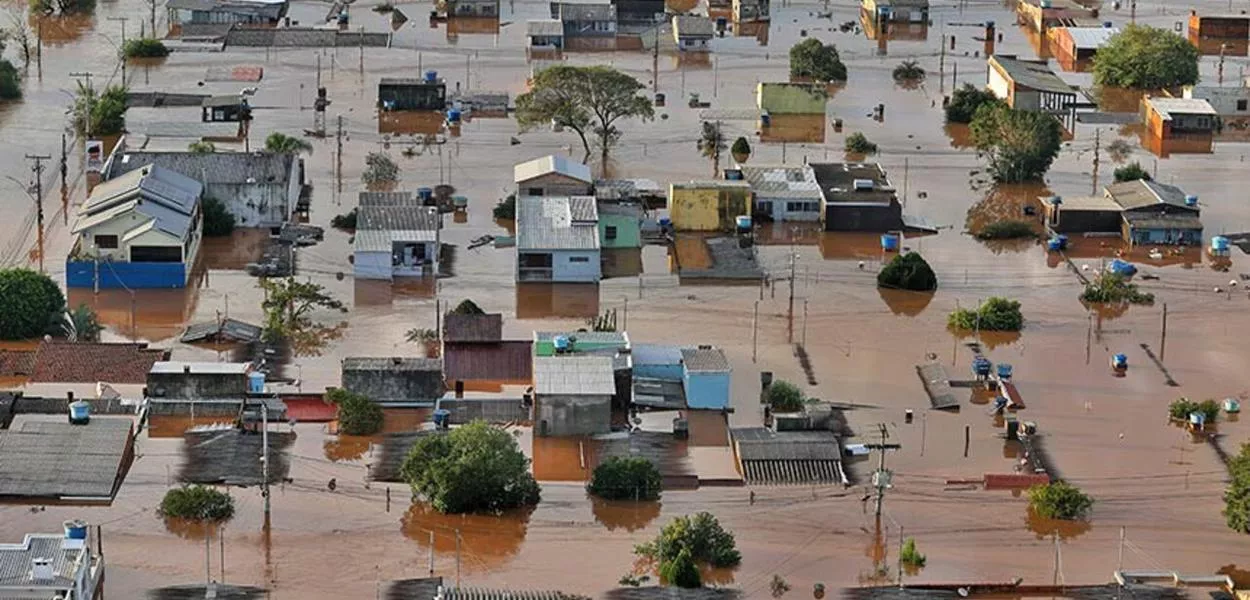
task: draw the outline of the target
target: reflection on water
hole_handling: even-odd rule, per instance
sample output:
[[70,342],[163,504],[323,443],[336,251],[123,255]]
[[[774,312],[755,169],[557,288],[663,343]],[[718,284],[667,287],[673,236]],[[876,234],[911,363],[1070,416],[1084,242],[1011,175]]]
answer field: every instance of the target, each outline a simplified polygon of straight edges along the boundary
[[434,553],[438,555],[453,555],[457,552],[456,533],[460,535],[460,551],[471,559],[462,561],[462,568],[469,572],[484,571],[501,567],[513,559],[519,551],[525,538],[533,508],[515,509],[498,514],[472,514],[456,515],[439,513],[426,503],[420,502],[412,504],[401,520],[401,531],[405,537],[416,542],[423,555],[429,551],[432,532]]
[[538,319],[558,317],[563,318],[590,318],[599,314],[599,284],[559,283],[517,283],[516,288],[516,314],[518,319]]
[[1107,112],[1138,113],[1142,98],[1145,94],[1157,94],[1157,91],[1110,87],[1100,87],[1095,89],[1095,100],[1100,111]]
[[948,325],[947,329],[956,339],[967,342],[979,342],[984,349],[988,350],[992,350],[1002,346],[1010,345],[1020,340],[1022,336],[1022,332],[998,331],[980,331],[978,341],[977,334],[974,330],[965,330],[952,327]]
[[32,11],[28,15],[28,22],[32,30],[40,31],[44,45],[58,46],[77,41],[86,32],[95,26],[95,18],[93,14],[89,13],[62,15],[41,15],[36,12]]
[[148,438],[182,438],[184,433],[192,427],[201,425],[232,424],[233,419],[222,416],[199,416],[195,417],[189,416],[155,415],[149,417],[148,426]]
[[[1004,221],[1023,221],[1031,224],[1035,234],[1040,236],[1043,230],[1041,220],[1043,212],[1041,197],[1051,196],[1052,192],[1045,183],[999,184],[990,189],[984,198],[969,207],[966,217],[965,229],[976,237],[989,225]],[[995,254],[1026,251],[1037,243],[1036,238],[1002,239],[985,240],[978,237],[981,242]]]
[[207,535],[217,538],[225,523],[209,522],[170,517],[159,517],[164,523],[166,530],[181,538],[191,540],[204,540]]
[[127,338],[143,340],[160,341],[179,335],[193,312],[198,297],[199,279],[193,274],[187,288],[175,289],[139,289],[132,292],[122,289],[101,289],[97,295],[89,288],[69,288],[67,295],[68,306],[85,304],[93,310],[102,325]]
[[612,501],[591,497],[592,509],[596,522],[600,523],[609,531],[623,530],[631,533],[648,527],[661,513],[661,503],[656,501]]
[[760,129],[760,141],[768,143],[824,143],[826,132],[826,118],[825,113],[819,114],[798,114],[776,115],[771,116],[769,125]]
[[601,251],[603,261],[602,268],[604,278],[637,276],[643,273],[642,253],[640,248],[606,248]]
[[1041,517],[1030,506],[1027,510],[1025,521],[1028,531],[1034,533],[1037,539],[1047,539],[1057,534],[1061,540],[1068,540],[1079,536],[1089,531],[1093,527],[1088,520],[1070,520],[1048,519]]
[[230,236],[214,237],[204,237],[199,254],[205,268],[212,270],[243,270],[248,263],[255,262],[259,259],[270,237],[268,229],[239,227]]
[[409,140],[396,139],[391,141],[397,143],[403,143],[406,147],[413,146],[413,152],[419,154],[430,151],[434,147],[446,141],[436,135],[442,133],[445,119],[442,113],[435,111],[383,111],[378,113],[378,133],[396,135],[419,136]]
[[1237,568],[1237,564],[1230,564],[1220,567],[1215,573],[1229,576],[1233,581],[1235,589],[1244,589],[1250,587],[1250,570]]
[[925,292],[917,292],[906,290],[887,289],[878,287],[877,289],[880,296],[892,313],[896,315],[902,315],[910,317],[918,316],[932,301],[934,294]]
[[361,459],[369,449],[371,444],[371,437],[340,435],[335,438],[326,438],[323,445],[323,452],[326,459],[335,462],[347,462]]
[[588,481],[590,472],[588,466],[595,464],[595,452],[598,442],[582,437],[545,437],[534,435],[532,446],[532,469],[535,479],[542,481]]
[[498,17],[448,17],[446,24],[447,39],[452,40],[460,34],[498,34],[500,29],[500,21]]
[[437,285],[437,279],[433,277],[406,277],[396,279],[392,281],[355,279],[353,283],[353,301],[356,306],[389,306],[397,301],[430,299],[434,298]]

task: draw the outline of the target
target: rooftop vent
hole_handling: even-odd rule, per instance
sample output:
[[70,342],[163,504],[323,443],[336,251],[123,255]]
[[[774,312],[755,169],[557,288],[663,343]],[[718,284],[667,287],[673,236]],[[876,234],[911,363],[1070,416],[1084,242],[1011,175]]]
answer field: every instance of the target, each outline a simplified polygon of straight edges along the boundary
[[54,580],[54,571],[51,558],[37,557],[32,559],[32,565],[31,576],[32,580],[39,582],[44,582]]
[[870,179],[853,179],[853,187],[854,191],[872,191],[874,188],[874,181]]

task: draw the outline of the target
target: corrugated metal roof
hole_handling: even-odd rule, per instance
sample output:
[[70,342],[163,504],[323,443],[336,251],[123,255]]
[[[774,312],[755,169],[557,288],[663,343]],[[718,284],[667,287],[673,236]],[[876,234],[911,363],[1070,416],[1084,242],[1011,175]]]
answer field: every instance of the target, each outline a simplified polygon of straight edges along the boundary
[[174,361],[161,361],[153,364],[150,373],[181,373],[204,374],[245,374],[249,372],[251,367],[250,363],[195,362]]
[[593,181],[589,167],[564,156],[550,155],[514,165],[514,182],[519,184],[548,174],[556,173],[588,184]]
[[79,211],[82,218],[72,231],[78,232],[126,212],[134,211],[147,217],[138,227],[145,226],[149,220],[155,228],[183,240],[188,235],[192,222],[191,216],[195,211],[204,187],[200,182],[168,169],[157,166],[134,171],[97,185]]
[[125,151],[111,159],[106,166],[104,175],[107,180],[151,164],[157,165],[208,185],[219,184],[261,184],[287,186],[296,156],[292,154],[279,154],[263,152],[242,153],[234,152],[196,153],[187,152]]
[[1119,28],[1093,27],[1067,27],[1066,30],[1073,41],[1076,49],[1097,49],[1105,45],[1109,38],[1121,32]]
[[607,356],[558,356],[554,357],[535,357],[533,363],[533,375],[536,394],[569,395],[611,395],[615,393],[614,371],[612,358]]
[[32,420],[0,433],[0,484],[0,497],[57,498],[84,497],[111,498],[119,481],[123,458],[132,428],[132,421],[128,418],[93,417],[87,425],[72,425],[59,418],[53,421]]
[[1199,217],[1194,214],[1169,214],[1124,212],[1124,218],[1131,227],[1139,229],[1179,229],[1200,230],[1204,227]]
[[557,19],[531,19],[526,22],[526,35],[531,37],[536,36],[563,36],[563,25],[561,21]]
[[989,58],[991,64],[997,64],[1006,75],[1018,85],[1045,92],[1076,94],[1074,87],[1066,83],[1046,65],[1044,61],[1037,62],[1019,59],[1012,56],[1000,55],[994,55]]
[[372,204],[360,206],[357,213],[357,231],[366,230],[387,230],[394,231],[403,230],[432,232],[440,228],[441,222],[441,216],[437,208],[432,206],[398,205],[382,205]]
[[347,357],[342,360],[342,371],[358,370],[381,371],[441,371],[443,362],[439,359],[411,357]]
[[673,18],[673,26],[679,37],[696,37],[711,38],[714,34],[714,26],[711,20],[705,17],[690,15],[675,15]]
[[413,192],[409,191],[373,192],[365,191],[358,194],[358,207],[373,206],[391,207],[404,206],[422,206],[421,200],[415,196]]
[[532,378],[533,357],[531,341],[502,341],[495,343],[479,343],[445,342],[443,346],[444,376],[448,382],[461,381],[487,381],[530,382]]
[[443,326],[444,331],[443,338],[445,342],[499,342],[502,338],[502,315],[497,313],[464,315],[450,313],[445,315]]
[[1132,210],[1158,204],[1167,204],[1196,212],[1194,208],[1185,206],[1185,193],[1178,187],[1153,181],[1136,180],[1117,183],[1106,186],[1105,191],[1106,195],[1125,210]]
[[682,349],[681,354],[686,370],[690,372],[730,372],[731,367],[723,351],[718,348],[695,348],[693,349]]
[[652,344],[638,344],[631,349],[634,365],[680,365],[683,358],[682,347]]
[[1172,114],[1197,115],[1217,115],[1216,111],[1206,100],[1191,98],[1173,98],[1149,97],[1143,99],[1149,105],[1159,114],[1162,120],[1171,120]]
[[600,332],[594,331],[572,332],[550,332],[545,331],[534,333],[535,339],[540,342],[548,342],[553,341],[556,336],[563,336],[574,338],[581,343],[608,344],[616,344],[621,347],[625,347],[629,346],[628,335],[624,332]]
[[1061,198],[1059,204],[1061,211],[1121,211],[1120,205],[1110,198],[1106,196],[1078,196],[1070,197],[1066,196]]
[[[51,590],[65,591],[74,587],[75,575],[75,564],[82,553],[89,552],[82,540],[69,541],[69,548],[63,534],[27,534],[21,543],[0,544],[0,587],[28,588],[45,590],[44,593],[19,594],[11,597],[18,598],[48,598],[54,595]],[[32,576],[32,561],[37,558],[45,558],[50,560],[54,578],[50,580],[34,580]]]
[[744,178],[760,196],[776,198],[804,198],[817,199],[821,197],[820,188],[811,169],[806,167],[770,166],[743,166],[739,168]]
[[516,245],[519,250],[598,250],[600,245],[597,223],[597,212],[593,198],[585,197],[574,199],[563,197],[522,197],[517,200],[517,238]]
[[427,230],[358,230],[355,235],[353,249],[357,252],[393,252],[393,243],[434,243],[437,239],[436,232]]

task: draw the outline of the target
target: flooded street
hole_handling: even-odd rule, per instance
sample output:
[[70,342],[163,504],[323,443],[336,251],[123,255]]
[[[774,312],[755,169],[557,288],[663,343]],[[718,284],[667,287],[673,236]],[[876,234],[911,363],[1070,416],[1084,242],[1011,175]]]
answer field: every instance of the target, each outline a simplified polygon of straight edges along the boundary
[[[852,487],[771,487],[748,489],[714,487],[666,493],[658,504],[609,503],[587,499],[576,440],[539,440],[530,445],[544,501],[530,512],[448,518],[414,503],[401,485],[378,484],[364,485],[371,440],[334,437],[327,426],[300,423],[291,456],[291,482],[274,491],[271,523],[265,527],[258,490],[233,488],[237,510],[210,552],[212,578],[271,588],[273,599],[366,598],[388,580],[428,574],[432,531],[435,573],[454,579],[456,530],[461,536],[461,577],[467,584],[598,594],[633,567],[632,549],[673,517],[710,509],[737,538],[744,563],[715,579],[762,598],[774,573],[805,594],[815,582],[840,587],[873,579],[875,558],[892,563],[901,526],[929,560],[909,581],[1052,581],[1055,534],[1063,543],[1063,580],[1074,583],[1106,583],[1115,569],[1121,527],[1132,544],[1124,568],[1246,573],[1250,552],[1220,516],[1226,471],[1212,448],[1166,421],[1169,401],[1250,395],[1247,292],[1215,293],[1250,269],[1250,258],[1237,249],[1222,263],[1197,250],[1155,260],[1141,247],[1128,256],[1159,280],[1137,282],[1156,295],[1155,305],[1096,311],[1080,303],[1081,283],[1067,265],[1035,241],[983,242],[965,233],[1040,205],[1037,196],[1091,194],[1095,126],[1080,123],[1042,185],[992,188],[964,128],[943,124],[940,103],[957,82],[985,83],[980,29],[956,23],[1015,19],[998,1],[934,2],[927,33],[880,41],[836,30],[839,23],[858,20],[858,5],[846,1],[775,4],[772,25],[714,39],[710,65],[662,55],[658,87],[670,100],[652,122],[627,121],[609,166],[615,176],[670,182],[707,178],[712,165],[696,151],[700,112],[684,104],[690,92],[726,111],[754,108],[755,82],[787,80],[786,52],[804,34],[836,44],[851,73],[816,124],[797,119],[761,142],[753,121],[724,121],[727,136],[747,136],[754,150],[747,165],[841,161],[845,136],[860,131],[882,148],[877,157],[905,198],[905,211],[940,226],[939,234],[907,239],[903,245],[923,253],[939,276],[935,295],[878,290],[874,276],[885,256],[877,234],[761,231],[760,260],[777,281],[771,286],[680,285],[668,252],[655,246],[620,261],[622,274],[593,285],[514,285],[514,250],[467,246],[480,235],[509,235],[490,210],[512,187],[512,164],[551,153],[582,154],[576,135],[542,130],[521,133],[511,118],[476,118],[442,134],[423,119],[377,119],[376,80],[437,69],[454,86],[519,94],[526,89],[525,20],[548,14],[546,2],[506,0],[499,28],[427,26],[428,3],[399,4],[412,20],[395,33],[391,48],[259,49],[174,53],[159,65],[128,69],[134,89],[185,89],[213,67],[263,64],[250,143],[258,146],[269,132],[296,134],[312,127],[318,55],[330,100],[327,139],[314,139],[306,170],[314,188],[310,223],[326,227],[325,242],[297,251],[298,276],[325,285],[350,311],[313,314],[326,326],[344,324],[339,337],[295,359],[286,372],[304,393],[338,385],[342,357],[419,355],[423,349],[404,340],[407,329],[435,327],[436,313],[467,298],[504,317],[504,338],[527,339],[535,331],[574,327],[607,309],[625,310],[633,343],[712,344],[724,349],[734,368],[732,427],[760,424],[759,371],[806,383],[793,345],[802,342],[813,366],[812,397],[864,406],[846,413],[859,443],[874,441],[877,423],[889,424],[895,482],[885,500],[885,539],[877,539],[870,506],[860,501],[873,464],[851,461],[859,483]],[[1019,457],[981,397],[954,413],[931,411],[914,367],[936,356],[956,379],[969,375],[972,337],[946,329],[947,313],[994,295],[1020,300],[1027,327],[1018,335],[981,335],[988,357],[1014,365],[1016,383],[1056,472],[1096,498],[1091,522],[1074,527],[1036,519],[1019,492],[971,490],[946,482],[1011,472]],[[0,542],[18,541],[25,532],[57,532],[65,518],[82,518],[103,527],[109,598],[138,598],[148,588],[205,580],[204,534],[154,514],[182,455],[176,426],[141,436],[135,463],[111,508],[0,506]],[[330,219],[355,207],[366,153],[387,148],[401,169],[401,190],[447,184],[469,199],[467,218],[446,219],[441,241],[456,246],[449,277],[389,285],[352,280],[351,234],[329,228]],[[260,324],[261,291],[242,267],[260,256],[265,234],[240,229],[228,240],[206,240],[191,286],[183,290],[69,290],[69,302],[91,304],[107,328],[105,340],[146,340],[184,360],[227,360],[230,349],[186,346],[176,341],[186,324],[226,316]],[[115,76],[113,16],[147,14],[140,0],[100,2],[91,18],[44,29],[43,77],[27,76],[24,100],[0,107],[0,161],[9,177],[27,178],[26,153],[58,154],[74,72],[92,71],[97,87]],[[1123,138],[1146,169],[1200,197],[1206,236],[1248,230],[1246,144],[1217,142],[1214,155],[1153,156],[1140,147],[1133,128],[1101,125],[1101,144]],[[71,147],[69,205],[48,201],[46,268],[63,282],[73,207],[85,197],[80,146]],[[6,265],[31,264],[34,215],[31,201],[10,180],[0,199],[9,217],[0,223]],[[651,86],[651,56],[641,51],[565,53],[568,65],[611,64]],[[1169,29],[1190,11],[1223,12],[1225,3],[1206,0],[1180,5],[1139,1],[1136,20]],[[1106,239],[1073,239],[1072,262],[1093,270],[1125,248]],[[1045,40],[1006,25],[997,52],[1036,56]],[[918,90],[897,89],[888,73],[903,59],[917,59],[930,76]],[[1218,443],[1230,453],[1250,438],[1246,422],[1220,421]],[[369,3],[352,6],[353,27],[389,32],[389,17],[372,12]],[[709,260],[704,246],[683,239],[676,250],[686,268]],[[302,1],[291,6],[292,19],[319,23],[328,5]],[[345,129],[340,193],[333,130],[340,115]],[[1130,357],[1125,377],[1114,377],[1107,364],[1116,352]],[[389,429],[411,429],[424,415],[388,419]],[[241,84],[205,82],[206,93],[234,93]],[[1097,182],[1109,183],[1116,163],[1103,156]],[[1141,345],[1160,358],[1178,387],[1171,387]],[[1090,73],[1063,73],[1064,80],[1089,88]],[[1215,80],[1216,58],[1202,61],[1203,80]],[[1102,17],[1122,25],[1129,15],[1108,7]],[[759,302],[758,348],[752,348],[752,314]],[[940,58],[941,39],[954,33],[957,47]],[[1163,304],[1169,306],[1166,344],[1160,339]],[[1235,72],[1247,59],[1229,57],[1225,73]],[[786,316],[791,284],[796,306],[793,322]],[[793,280],[787,282],[791,249],[798,254]],[[886,105],[883,122],[869,116],[878,102]],[[725,440],[692,440],[691,445],[721,446]]]

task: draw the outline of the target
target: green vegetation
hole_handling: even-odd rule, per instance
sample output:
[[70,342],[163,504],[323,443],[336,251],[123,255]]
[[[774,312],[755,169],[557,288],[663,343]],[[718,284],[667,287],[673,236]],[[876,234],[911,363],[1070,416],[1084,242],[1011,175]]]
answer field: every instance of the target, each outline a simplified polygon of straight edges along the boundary
[[127,89],[120,85],[109,86],[101,93],[80,81],[77,88],[71,112],[75,130],[81,134],[93,136],[107,136],[120,134],[124,131]]
[[1108,154],[1115,162],[1119,163],[1125,160],[1132,154],[1133,146],[1125,140],[1121,139],[1115,139],[1108,144],[1106,148]]
[[1005,220],[991,223],[985,226],[977,235],[978,239],[991,240],[1033,238],[1037,236],[1030,222],[1018,220]]
[[188,151],[195,154],[210,154],[217,151],[214,143],[206,141],[196,141],[188,145]]
[[499,201],[492,211],[494,219],[507,220],[515,220],[516,216],[516,194],[510,194],[504,199]]
[[94,10],[96,4],[95,0],[28,0],[28,5],[32,14],[54,15],[52,14],[66,15],[78,13],[90,12]]
[[[724,530],[714,516],[706,511],[690,516],[677,517],[665,526],[654,540],[635,547],[635,554],[658,563],[661,575],[665,576],[667,564],[669,573],[677,571],[671,563],[677,562],[679,567],[685,568],[680,563],[688,560],[717,568],[734,567],[742,561],[732,534]],[[664,576],[670,583],[674,583],[672,578]]]
[[1058,155],[1061,145],[1062,128],[1058,120],[1048,114],[1030,111],[1014,110],[1001,103],[989,103],[978,108],[971,122],[972,141],[979,151],[986,154],[989,160],[989,169],[995,181],[1002,183],[1016,183],[1040,180]]
[[594,496],[610,500],[659,500],[661,492],[661,476],[657,468],[649,459],[642,457],[622,457],[614,456],[606,459],[596,467],[587,486],[587,491]]
[[1097,275],[1086,287],[1081,296],[1082,300],[1092,303],[1113,303],[1152,304],[1154,300],[1153,294],[1139,291],[1138,286],[1128,282],[1124,275],[1110,272],[1104,272]]
[[369,186],[382,186],[396,184],[399,180],[399,167],[385,152],[369,152],[365,158],[366,168],[362,174],[362,181]]
[[261,278],[258,284],[264,291],[263,309],[265,313],[262,337],[269,342],[287,340],[299,345],[316,342],[323,329],[311,320],[310,313],[316,309],[328,309],[347,312],[344,304],[327,293],[323,286],[310,281],[304,282],[292,277],[279,278]]
[[1122,28],[1121,32],[1111,37],[1095,56],[1093,68],[1095,83],[1105,86],[1153,90],[1196,84],[1199,78],[1198,64],[1200,55],[1198,49],[1182,36],[1164,29],[1141,25],[1129,24]]
[[484,315],[487,313],[470,299],[465,299],[449,312],[448,314],[459,315]]
[[798,412],[804,409],[805,396],[799,388],[791,383],[783,380],[773,381],[766,393],[766,400],[773,412],[782,413]]
[[66,300],[59,286],[47,275],[23,268],[0,269],[0,340],[18,340],[34,338],[47,334],[61,331],[66,305]]
[[983,331],[1018,331],[1022,329],[1024,320],[1021,313],[1019,302],[1000,297],[991,297],[983,302],[977,310],[965,309],[958,309],[950,314],[948,320],[948,326],[958,329],[967,330],[979,329]]
[[868,155],[872,155],[878,153],[878,145],[872,142],[861,132],[854,132],[847,136],[845,140],[844,147],[845,151],[849,153]]
[[971,123],[976,112],[983,104],[1003,104],[992,92],[976,87],[969,83],[965,83],[953,92],[949,102],[945,107],[946,121],[952,123]]
[[825,45],[815,38],[807,38],[792,47],[789,52],[790,73],[792,77],[802,77],[821,82],[843,82],[847,80],[847,69],[840,59],[839,53],[834,45]]
[[331,226],[338,229],[353,231],[357,228],[358,208],[353,208],[346,213],[334,216],[331,220]]
[[275,132],[266,137],[265,146],[266,151],[273,153],[279,153],[296,154],[305,152],[309,153],[313,153],[313,147],[310,142],[299,137],[291,136],[279,132]]
[[204,197],[201,202],[201,207],[203,214],[203,235],[207,237],[218,237],[231,235],[236,225],[236,218],[229,212],[221,201],[212,197]]
[[916,291],[931,291],[937,289],[937,281],[935,273],[921,255],[915,252],[909,252],[905,254],[896,255],[881,271],[876,278],[878,287]]
[[618,120],[632,118],[651,120],[654,116],[654,108],[650,99],[643,94],[645,86],[631,76],[608,66],[590,66],[584,67],[560,65],[543,69],[532,80],[530,91],[516,97],[516,119],[523,131],[555,124],[568,128],[578,135],[584,150],[583,162],[588,161],[591,153],[590,136],[595,136],[601,154],[601,161],[606,166],[612,148],[623,134],[615,125]]
[[125,41],[122,48],[123,55],[127,58],[158,58],[168,56],[170,50],[165,46],[161,40],[153,38],[133,38]]
[[895,67],[892,73],[893,79],[899,83],[918,83],[922,81],[926,78],[926,72],[924,68],[920,66],[917,61],[911,60],[906,60]]
[[1212,399],[1208,399],[1201,402],[1195,402],[1183,397],[1170,403],[1168,409],[1170,418],[1183,421],[1187,421],[1191,413],[1199,413],[1203,415],[1206,423],[1214,423],[1218,418],[1221,410],[1218,402]]
[[586,325],[591,331],[598,332],[613,332],[617,331],[616,309],[605,309],[603,314],[585,320]]
[[1229,485],[1224,494],[1225,506],[1223,513],[1230,528],[1240,533],[1250,533],[1250,443],[1242,445],[1240,453],[1229,460],[1229,469],[1231,476]]
[[231,496],[210,487],[198,485],[191,485],[169,490],[162,499],[159,509],[161,516],[213,523],[225,521],[234,515],[234,504]]
[[702,587],[702,582],[700,573],[688,549],[682,548],[672,560],[661,562],[659,569],[659,574],[662,580],[670,585],[688,589]]
[[405,335],[406,341],[410,343],[430,344],[438,341],[438,331],[428,328],[412,328],[407,331]]
[[1056,481],[1048,484],[1031,486],[1027,492],[1030,506],[1038,516],[1048,519],[1075,520],[1085,517],[1094,504],[1094,500],[1076,487],[1062,481]]
[[905,565],[913,567],[923,567],[926,563],[926,556],[917,551],[914,538],[907,538],[900,552],[900,561]]
[[736,160],[743,161],[751,155],[752,149],[748,141],[745,137],[739,136],[734,142],[731,147],[731,153],[735,158]]
[[770,590],[772,598],[779,598],[783,596],[791,590],[791,586],[784,578],[777,574],[774,574],[770,582]]
[[98,342],[103,329],[94,310],[85,304],[79,304],[78,307],[65,313],[64,318],[64,334],[70,341],[81,342]]
[[1145,169],[1137,162],[1136,162],[1114,169],[1114,180],[1117,182],[1123,182],[1139,180],[1150,181],[1152,178],[1149,172]]
[[717,178],[720,172],[719,166],[721,155],[728,146],[727,139],[722,130],[720,122],[702,121],[701,126],[701,135],[696,145],[702,156],[709,159],[712,164],[712,177]]
[[437,510],[444,513],[493,512],[537,504],[540,498],[540,488],[528,470],[529,461],[520,450],[514,437],[508,432],[479,420],[446,433],[423,436],[414,444],[403,464],[401,471],[415,494],[420,494]]
[[20,86],[21,81],[21,77],[14,65],[6,59],[0,59],[0,100],[6,100],[17,99],[22,96],[22,90]]
[[384,418],[383,411],[379,405],[363,395],[351,392],[341,388],[334,388],[327,392],[326,398],[337,407],[338,430],[342,434],[360,436],[373,435],[382,429]]

